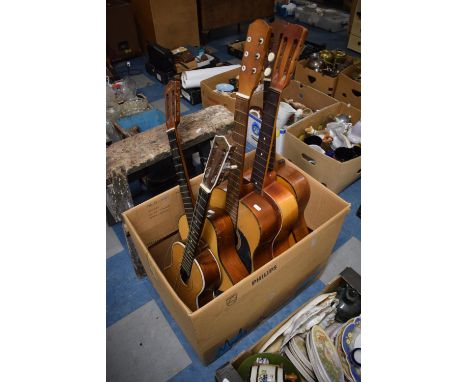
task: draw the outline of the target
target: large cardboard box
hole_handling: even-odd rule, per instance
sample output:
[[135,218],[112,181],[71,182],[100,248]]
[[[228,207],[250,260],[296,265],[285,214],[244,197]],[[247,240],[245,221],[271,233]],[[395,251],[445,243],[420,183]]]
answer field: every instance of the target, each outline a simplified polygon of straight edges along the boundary
[[[168,309],[201,360],[206,364],[218,357],[252,328],[291,298],[299,291],[318,278],[327,262],[349,209],[349,204],[291,163],[288,163],[305,175],[309,183],[311,191],[310,201],[305,210],[305,219],[308,227],[314,231],[281,255],[262,267],[203,307],[193,312],[182,302],[166,280],[160,269],[169,262],[172,243],[179,239],[177,228],[179,216],[183,214],[183,205],[178,186],[169,190],[123,213],[124,228],[128,231],[150,280]],[[246,166],[251,168],[254,156],[252,151],[246,157]],[[197,190],[202,176],[191,179],[193,189]]]
[[314,114],[305,118],[290,126],[285,134],[283,152],[285,157],[294,163],[314,178],[334,192],[338,193],[360,177],[361,173],[361,156],[345,162],[340,162],[323,154],[316,151],[303,142],[298,137],[304,133],[304,129],[309,126],[317,126],[323,123],[328,117],[343,113],[350,114],[353,124],[360,120],[361,114],[359,110],[353,107],[340,102],[333,105],[329,106]]
[[[215,105],[223,105],[234,114],[235,108],[235,93],[221,93],[216,90],[216,85],[220,83],[228,83],[230,79],[234,78],[239,75],[240,67],[232,70],[216,75],[205,80],[201,81],[200,85],[202,98],[202,104],[204,108]],[[263,104],[263,92],[254,92],[250,102],[250,106],[256,106],[262,108]]]
[[257,353],[273,334],[291,318],[307,305],[314,298],[319,295],[336,291],[342,285],[348,284],[358,291],[361,295],[360,283],[361,285],[360,275],[351,268],[346,268],[343,272],[328,283],[320,292],[313,296],[306,302],[289,315],[289,316],[273,328],[258,341],[247,349],[238,354],[235,358],[229,361],[236,370],[246,358]]
[[[309,59],[305,59],[297,62],[295,72],[295,79],[324,93],[330,96],[334,95],[336,84],[339,77],[331,77],[315,71],[309,68],[307,64]],[[347,56],[347,61],[350,63],[354,62],[352,56]]]
[[350,104],[358,109],[361,109],[361,83],[351,78],[350,76],[355,69],[354,64],[341,72],[338,78],[337,84],[335,90],[334,98],[345,103]]

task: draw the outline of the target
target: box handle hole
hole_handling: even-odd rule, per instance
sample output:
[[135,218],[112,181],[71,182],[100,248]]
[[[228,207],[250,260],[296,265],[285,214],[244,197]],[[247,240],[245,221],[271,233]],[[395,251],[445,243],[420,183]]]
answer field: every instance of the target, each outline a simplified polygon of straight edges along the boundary
[[308,79],[310,83],[314,83],[316,80],[316,78],[312,77],[314,76],[308,75]]
[[303,159],[310,164],[315,165],[316,163],[316,161],[307,155],[303,153],[301,154]]

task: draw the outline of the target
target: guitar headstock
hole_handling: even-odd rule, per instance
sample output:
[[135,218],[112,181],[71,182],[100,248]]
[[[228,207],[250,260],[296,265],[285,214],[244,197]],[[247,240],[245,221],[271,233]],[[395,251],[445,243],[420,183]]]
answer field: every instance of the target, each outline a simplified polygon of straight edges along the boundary
[[308,30],[300,25],[287,23],[284,26],[280,32],[278,29],[279,37],[276,33],[275,38],[279,40],[275,54],[276,55],[271,79],[271,87],[281,91],[288,85],[293,74],[299,57],[304,45]]
[[268,52],[271,32],[271,27],[264,20],[258,19],[249,25],[247,33],[246,41],[244,45],[244,50],[239,77],[239,92],[250,97],[260,81],[265,57]]
[[167,129],[176,128],[180,122],[180,82],[172,80],[165,86],[165,98],[166,120],[166,125]]
[[230,156],[234,148],[234,146],[229,142],[225,136],[217,135],[214,138],[213,143],[207,162],[203,178],[201,185],[207,192],[211,192],[215,186],[219,183],[222,173],[226,170],[229,156]]

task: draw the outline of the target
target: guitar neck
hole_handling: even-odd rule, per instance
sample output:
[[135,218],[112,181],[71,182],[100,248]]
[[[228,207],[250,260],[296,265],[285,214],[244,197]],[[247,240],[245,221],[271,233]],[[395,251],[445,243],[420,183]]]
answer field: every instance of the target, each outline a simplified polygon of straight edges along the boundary
[[203,187],[200,187],[197,200],[194,209],[193,218],[190,222],[190,229],[182,261],[182,268],[185,272],[187,276],[190,276],[192,265],[195,258],[198,252],[198,247],[204,225],[204,222],[206,217],[209,199],[211,193],[206,191]]
[[270,165],[273,166],[274,160],[272,152],[273,141],[275,140],[275,121],[281,94],[276,89],[269,87],[267,92],[264,94],[263,111],[263,117],[255,156],[252,173],[251,180],[254,186],[254,190],[258,193],[262,192],[267,172]]
[[228,179],[226,202],[225,210],[230,217],[235,228],[237,224],[239,201],[243,176],[244,160],[247,128],[249,105],[249,98],[247,98],[237,95],[236,100],[234,118],[234,127],[232,131],[232,136],[235,149],[231,156],[230,163],[238,167],[230,171]]
[[180,189],[183,202],[184,208],[188,223],[191,223],[194,212],[194,198],[190,184],[190,180],[186,166],[182,150],[175,128],[167,129],[167,133],[171,152],[173,161],[177,176],[177,178]]
[[[270,157],[268,161],[268,172],[272,171],[274,169],[274,165],[276,158],[276,141],[275,136],[276,138],[276,132],[272,140],[272,144],[271,153]],[[265,78],[263,83],[264,85],[264,93],[266,94],[268,91],[271,84],[271,79],[267,79]],[[276,116],[277,111],[274,113]]]

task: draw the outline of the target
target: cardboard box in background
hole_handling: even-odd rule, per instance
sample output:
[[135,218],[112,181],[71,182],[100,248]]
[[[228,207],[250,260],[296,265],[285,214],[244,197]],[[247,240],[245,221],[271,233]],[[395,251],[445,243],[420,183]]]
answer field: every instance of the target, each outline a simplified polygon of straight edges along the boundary
[[[327,263],[346,216],[350,210],[350,205],[290,162],[289,164],[305,175],[310,185],[311,193],[310,199],[305,211],[306,223],[313,231],[301,241],[244,279],[203,307],[193,312],[181,301],[165,278],[160,269],[170,261],[171,244],[178,239],[178,220],[183,211],[183,206],[179,188],[175,187],[123,213],[124,229],[128,231],[149,278],[169,311],[202,361],[206,364],[212,361],[226,351],[230,346],[295,295],[299,291],[317,279]],[[253,152],[246,155],[246,168],[251,168],[254,156]],[[197,191],[202,175],[191,180],[193,190]]]
[[[202,104],[204,108],[215,105],[223,105],[234,114],[235,108],[235,92],[231,93],[221,93],[216,90],[216,85],[220,83],[229,83],[229,80],[239,75],[240,67],[232,70],[219,74],[202,81],[200,84],[202,100]],[[262,108],[263,106],[263,92],[255,92],[252,96],[250,103],[250,107],[255,106]]]
[[307,107],[311,109],[315,112],[326,107],[331,105],[337,103],[338,101],[326,94],[310,86],[304,84],[296,80],[291,80],[288,86],[282,91],[281,96],[281,100],[292,99],[303,104]]
[[346,268],[341,274],[337,276],[326,285],[325,288],[315,295],[310,298],[309,300],[299,307],[286,318],[272,329],[253,345],[240,353],[233,359],[230,362],[235,369],[238,369],[242,362],[248,357],[257,353],[270,338],[277,331],[292,317],[302,309],[317,296],[327,293],[330,293],[335,291],[342,285],[348,284],[360,293],[360,275],[351,268]]
[[350,75],[354,72],[355,64],[343,70],[339,75],[335,90],[334,98],[340,101],[345,103],[350,104],[354,107],[360,110],[361,108],[361,83],[351,78]]
[[[296,80],[301,82],[306,85],[310,86],[326,94],[333,97],[338,77],[333,77],[322,74],[313,70],[308,67],[308,58],[300,61],[296,64],[295,77]],[[347,56],[346,60],[350,63],[354,62],[352,56]]]
[[360,120],[361,114],[359,110],[353,107],[340,102],[333,105],[329,106],[314,114],[305,118],[290,126],[285,134],[283,151],[284,156],[325,186],[337,194],[361,176],[361,156],[345,162],[340,162],[332,158],[313,149],[303,142],[298,137],[304,133],[305,128],[312,125],[316,127],[324,122],[328,116],[336,116],[337,114],[344,113],[351,115],[351,122],[355,123]]
[[[292,99],[303,104],[314,112],[338,102],[337,100],[309,86],[305,85],[300,82],[295,80],[291,80],[288,86],[282,91],[281,96],[282,100]],[[254,147],[256,147],[259,134],[259,129],[261,125],[261,121],[256,120],[257,124],[252,123],[249,126],[247,134],[247,142]]]
[[111,60],[120,60],[132,57],[141,54],[141,48],[139,42],[135,23],[133,7],[130,2],[121,0],[112,0],[107,3],[106,10],[106,48],[108,56]]

